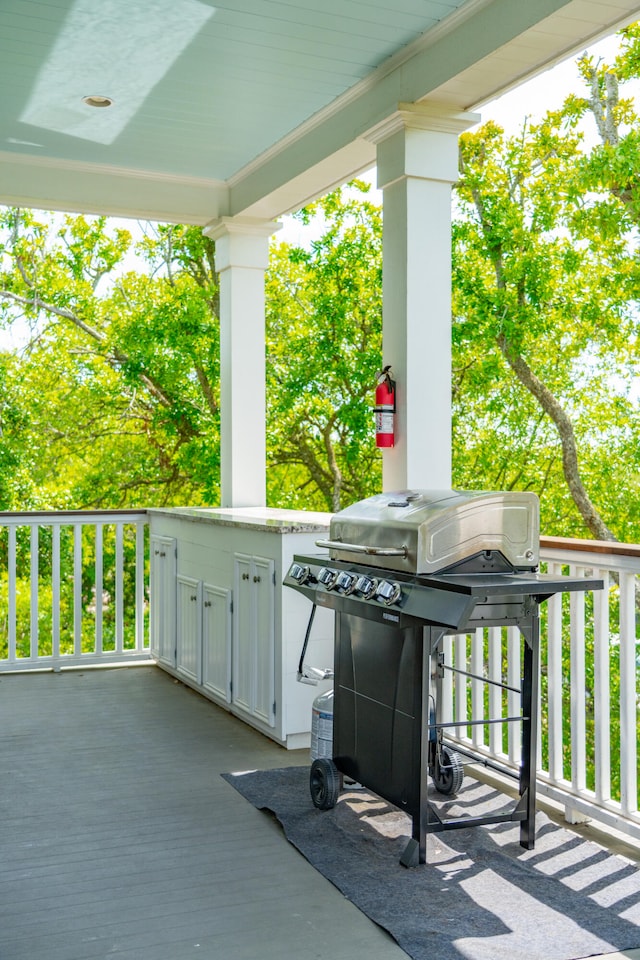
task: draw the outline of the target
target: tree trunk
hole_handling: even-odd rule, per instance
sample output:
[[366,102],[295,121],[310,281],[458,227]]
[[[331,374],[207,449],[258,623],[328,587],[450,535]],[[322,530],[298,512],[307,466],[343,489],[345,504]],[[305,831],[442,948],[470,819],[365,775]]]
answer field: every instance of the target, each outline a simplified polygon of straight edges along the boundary
[[334,424],[334,418],[331,418],[327,424],[323,432],[323,437],[329,468],[332,478],[332,508],[333,512],[338,512],[341,508],[342,475],[337,460],[331,434]]
[[551,392],[535,375],[526,362],[509,344],[503,333],[497,337],[498,346],[510,367],[523,385],[535,397],[557,428],[561,443],[563,459],[563,473],[572,497],[585,524],[594,537],[599,540],[615,541],[617,539],[604,522],[589,497],[580,477],[577,447],[573,426],[569,417]]
[[[563,473],[570,493],[585,524],[595,539],[609,541],[613,541],[617,539],[604,522],[589,497],[580,477],[577,446],[573,426],[570,418],[550,390],[538,379],[524,359],[509,343],[504,333],[499,333],[495,339],[508,364],[524,387],[536,398],[543,410],[550,418],[558,431],[561,444],[563,464]],[[472,194],[483,232],[487,240],[491,235],[490,225],[487,218],[483,198],[479,188],[474,188]],[[497,288],[504,291],[507,285],[504,276],[501,243],[490,253],[495,271]],[[524,300],[524,290],[522,286],[518,291],[518,299],[522,307]]]

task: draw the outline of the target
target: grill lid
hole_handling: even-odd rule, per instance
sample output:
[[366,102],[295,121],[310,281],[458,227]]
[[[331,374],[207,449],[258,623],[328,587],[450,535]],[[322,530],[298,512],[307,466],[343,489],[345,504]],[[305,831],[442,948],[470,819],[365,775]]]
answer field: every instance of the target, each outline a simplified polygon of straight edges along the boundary
[[380,494],[358,502],[335,514],[330,523],[330,541],[317,541],[319,546],[329,547],[331,559],[350,561],[360,554],[360,560],[373,566],[419,574],[430,574],[448,571],[532,570],[537,567],[539,558],[539,501],[535,494],[527,492],[503,492],[435,490],[407,490]]

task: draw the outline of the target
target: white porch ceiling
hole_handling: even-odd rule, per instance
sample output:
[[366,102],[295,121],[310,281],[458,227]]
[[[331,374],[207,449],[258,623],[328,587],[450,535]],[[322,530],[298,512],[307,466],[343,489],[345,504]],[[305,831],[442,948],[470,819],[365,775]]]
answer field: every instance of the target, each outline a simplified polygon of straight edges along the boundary
[[[321,0],[95,0],[1,0],[0,15],[0,203],[199,223],[224,215],[277,217],[374,163],[375,147],[366,135],[404,103],[428,99],[466,110],[586,45],[591,40],[640,17],[640,0]],[[110,108],[90,108],[81,101],[88,94],[114,98]]]

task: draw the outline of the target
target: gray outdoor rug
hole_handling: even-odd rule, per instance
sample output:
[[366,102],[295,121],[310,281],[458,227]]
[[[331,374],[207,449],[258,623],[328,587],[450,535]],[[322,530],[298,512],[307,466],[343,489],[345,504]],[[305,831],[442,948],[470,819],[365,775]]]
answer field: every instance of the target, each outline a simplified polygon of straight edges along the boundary
[[[569,960],[640,947],[640,872],[636,865],[554,824],[543,813],[537,813],[536,849],[526,852],[519,844],[519,823],[510,823],[454,830],[428,837],[428,865],[406,870],[398,862],[411,833],[409,817],[362,788],[343,791],[334,810],[323,812],[313,806],[308,787],[309,768],[297,767],[222,776],[257,808],[271,811],[281,824],[288,840],[328,879],[369,918],[388,931],[410,957],[420,960]],[[468,776],[457,798],[442,805],[448,816],[511,808],[512,801]]]

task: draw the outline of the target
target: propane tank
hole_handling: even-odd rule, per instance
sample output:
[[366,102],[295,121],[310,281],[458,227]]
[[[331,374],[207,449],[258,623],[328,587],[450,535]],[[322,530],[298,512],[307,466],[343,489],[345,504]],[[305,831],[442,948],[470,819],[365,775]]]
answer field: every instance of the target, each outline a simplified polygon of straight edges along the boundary
[[311,761],[322,758],[332,758],[333,754],[333,703],[334,691],[332,689],[315,697],[312,707],[312,719],[310,757]]

